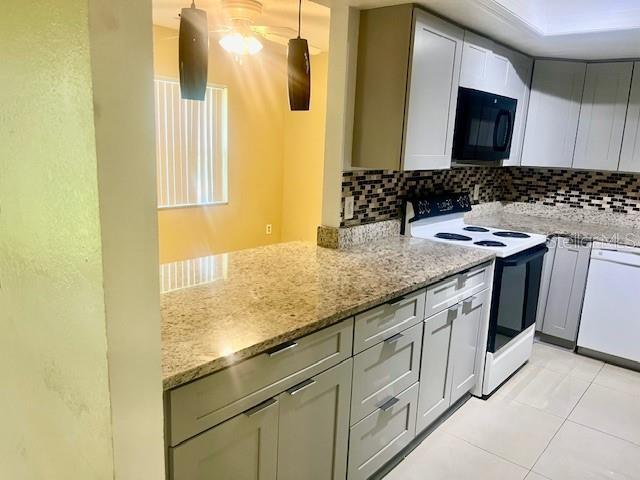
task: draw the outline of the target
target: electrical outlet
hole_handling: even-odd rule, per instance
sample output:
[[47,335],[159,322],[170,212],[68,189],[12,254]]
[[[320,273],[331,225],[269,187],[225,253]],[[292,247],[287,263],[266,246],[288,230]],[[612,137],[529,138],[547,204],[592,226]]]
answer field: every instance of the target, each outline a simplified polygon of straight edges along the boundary
[[473,191],[473,199],[474,201],[478,201],[480,197],[480,184],[476,184]]
[[271,235],[272,233],[272,224],[267,224],[266,227],[266,233],[267,235]]
[[354,196],[350,196],[345,198],[344,217],[345,220],[353,219],[354,215]]

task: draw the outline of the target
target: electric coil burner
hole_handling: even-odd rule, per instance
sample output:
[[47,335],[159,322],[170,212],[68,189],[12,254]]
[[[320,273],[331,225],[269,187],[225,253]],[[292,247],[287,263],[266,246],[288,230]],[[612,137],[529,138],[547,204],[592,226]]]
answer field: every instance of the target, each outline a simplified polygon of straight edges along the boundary
[[502,248],[507,246],[505,243],[497,241],[489,240],[483,240],[475,242],[474,241],[474,245],[486,247],[491,247]]
[[463,228],[463,230],[471,232],[482,233],[486,233],[490,231],[490,230],[484,227],[470,226]]
[[465,235],[452,233],[438,233],[434,236],[437,238],[445,240],[458,241],[470,241],[473,239],[470,237]]
[[493,235],[504,238],[509,238],[522,239],[529,238],[532,236],[531,235],[524,233],[520,232],[504,231],[500,231],[498,232],[494,232]]

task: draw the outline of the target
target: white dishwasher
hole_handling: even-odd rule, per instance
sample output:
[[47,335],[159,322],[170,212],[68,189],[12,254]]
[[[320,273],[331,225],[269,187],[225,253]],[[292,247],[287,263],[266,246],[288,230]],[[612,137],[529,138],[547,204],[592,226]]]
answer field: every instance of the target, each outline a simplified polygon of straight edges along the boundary
[[592,252],[577,344],[579,347],[634,361],[640,363],[640,249],[622,246],[595,243]]

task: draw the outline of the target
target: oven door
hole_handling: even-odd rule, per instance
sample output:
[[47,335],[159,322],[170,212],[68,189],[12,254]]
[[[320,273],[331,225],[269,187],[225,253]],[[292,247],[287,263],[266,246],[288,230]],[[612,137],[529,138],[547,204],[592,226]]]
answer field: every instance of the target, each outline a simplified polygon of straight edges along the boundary
[[531,326],[535,324],[542,272],[543,260],[548,248],[542,245],[503,259],[498,258],[496,262],[489,329],[488,352],[496,353],[513,339]]
[[453,158],[458,161],[498,161],[509,157],[517,104],[517,100],[511,98],[466,88],[460,86],[459,90],[454,138]]

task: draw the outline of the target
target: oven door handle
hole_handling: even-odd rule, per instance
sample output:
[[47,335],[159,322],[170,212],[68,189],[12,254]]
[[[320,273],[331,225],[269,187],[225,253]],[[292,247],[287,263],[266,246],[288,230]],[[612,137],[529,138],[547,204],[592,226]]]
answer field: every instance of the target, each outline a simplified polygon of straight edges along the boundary
[[532,252],[514,256],[501,262],[504,266],[513,267],[521,265],[543,256],[549,251],[548,247],[542,245],[542,247]]

